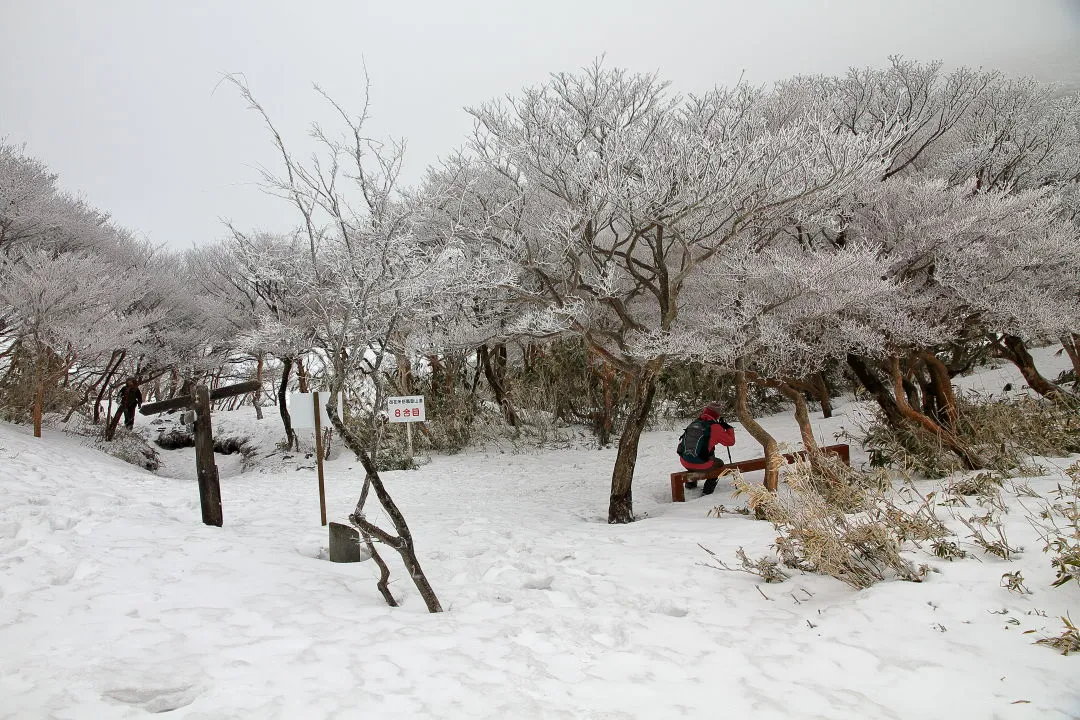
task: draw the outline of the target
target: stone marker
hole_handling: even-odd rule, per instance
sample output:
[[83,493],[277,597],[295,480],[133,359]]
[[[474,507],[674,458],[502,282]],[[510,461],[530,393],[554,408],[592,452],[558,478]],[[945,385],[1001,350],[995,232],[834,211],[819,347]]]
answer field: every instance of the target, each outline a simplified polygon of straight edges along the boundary
[[348,563],[353,562],[361,562],[370,558],[366,548],[361,545],[359,532],[349,525],[333,522],[329,522],[329,557],[332,562]]

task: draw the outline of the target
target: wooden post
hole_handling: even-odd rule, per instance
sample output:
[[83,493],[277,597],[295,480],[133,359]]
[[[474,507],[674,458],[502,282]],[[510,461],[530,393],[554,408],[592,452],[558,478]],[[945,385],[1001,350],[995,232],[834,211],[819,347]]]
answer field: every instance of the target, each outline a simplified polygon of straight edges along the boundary
[[413,446],[411,428],[411,422],[406,422],[407,448],[408,456],[411,463],[413,456]]
[[195,398],[196,417],[194,430],[197,472],[203,524],[221,527],[223,523],[219,476],[214,457],[214,452],[211,419],[210,392],[204,383],[196,387]]
[[319,395],[318,390],[312,393],[314,409],[315,442],[320,505],[321,523],[324,527],[327,525],[324,479],[323,456],[323,451],[321,435],[321,425]]

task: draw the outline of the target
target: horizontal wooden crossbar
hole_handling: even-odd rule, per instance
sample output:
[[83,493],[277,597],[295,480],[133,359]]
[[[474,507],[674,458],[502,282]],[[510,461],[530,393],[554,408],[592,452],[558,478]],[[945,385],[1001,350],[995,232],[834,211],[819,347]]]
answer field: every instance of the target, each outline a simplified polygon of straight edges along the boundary
[[[139,412],[144,415],[150,415],[194,406],[194,396],[181,396],[171,399],[142,405]],[[263,386],[260,380],[254,380],[218,388],[211,391],[209,397],[211,401],[222,399],[257,391]]]
[[[763,457],[734,462],[720,467],[707,470],[685,470],[670,474],[672,502],[685,502],[684,483],[690,480],[700,480],[719,477],[736,469],[742,472],[747,472],[765,469],[767,460]],[[837,455],[845,464],[850,465],[850,448],[848,444],[836,444],[819,448],[822,452]],[[795,453],[783,454],[786,463],[793,463],[796,457],[806,459],[806,451],[799,451]]]

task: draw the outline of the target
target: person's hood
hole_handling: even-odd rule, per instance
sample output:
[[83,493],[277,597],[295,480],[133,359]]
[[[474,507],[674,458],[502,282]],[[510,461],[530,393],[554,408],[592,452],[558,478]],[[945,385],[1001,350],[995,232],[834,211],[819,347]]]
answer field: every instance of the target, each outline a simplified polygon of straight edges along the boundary
[[699,419],[714,421],[719,420],[720,416],[719,412],[715,409],[711,407],[706,407],[700,412]]

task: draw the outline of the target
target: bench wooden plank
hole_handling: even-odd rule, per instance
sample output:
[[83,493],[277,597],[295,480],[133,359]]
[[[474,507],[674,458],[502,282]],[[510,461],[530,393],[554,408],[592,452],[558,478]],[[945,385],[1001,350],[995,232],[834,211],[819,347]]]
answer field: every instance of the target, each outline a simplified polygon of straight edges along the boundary
[[[765,469],[767,460],[763,457],[739,461],[727,464],[722,467],[696,471],[686,470],[672,473],[670,477],[672,502],[685,502],[684,483],[689,480],[702,480],[712,478],[717,478],[737,468],[740,472],[748,472]],[[836,444],[819,448],[822,452],[837,455],[845,464],[850,466],[850,448],[848,444]],[[796,457],[806,459],[806,451],[799,451],[795,453],[783,454],[786,463],[793,463]]]

